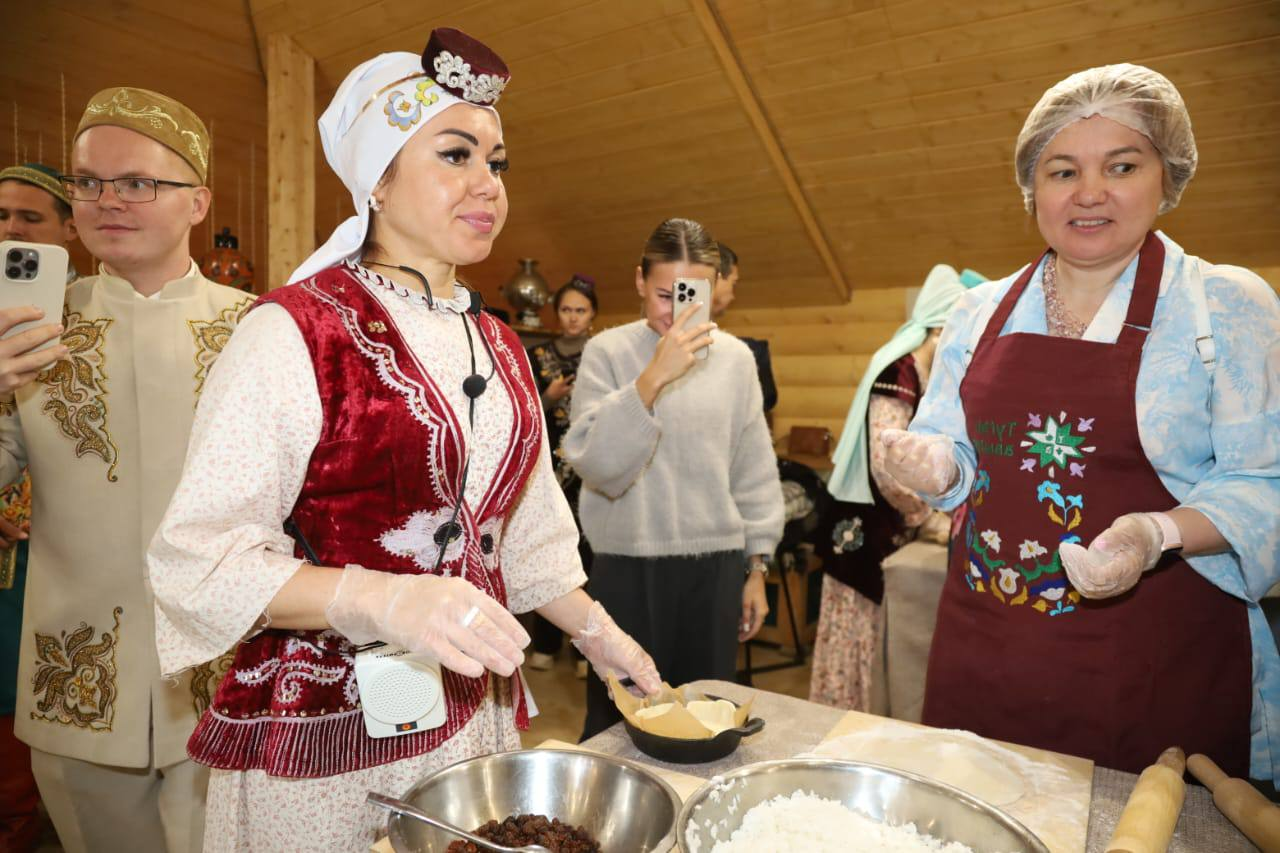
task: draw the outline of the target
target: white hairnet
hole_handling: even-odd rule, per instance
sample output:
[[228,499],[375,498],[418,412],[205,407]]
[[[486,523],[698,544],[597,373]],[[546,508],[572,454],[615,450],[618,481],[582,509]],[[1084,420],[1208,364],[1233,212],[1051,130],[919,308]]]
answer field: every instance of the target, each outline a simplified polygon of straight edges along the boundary
[[1176,207],[1184,189],[1195,173],[1198,157],[1190,119],[1180,93],[1166,77],[1146,67],[1130,64],[1119,64],[1092,68],[1069,76],[1046,91],[1028,116],[1017,141],[1015,152],[1016,177],[1028,211],[1034,212],[1034,173],[1042,153],[1059,131],[1075,121],[1099,115],[1124,125],[1146,136],[1161,156],[1164,170],[1164,195],[1159,211],[1163,213]]

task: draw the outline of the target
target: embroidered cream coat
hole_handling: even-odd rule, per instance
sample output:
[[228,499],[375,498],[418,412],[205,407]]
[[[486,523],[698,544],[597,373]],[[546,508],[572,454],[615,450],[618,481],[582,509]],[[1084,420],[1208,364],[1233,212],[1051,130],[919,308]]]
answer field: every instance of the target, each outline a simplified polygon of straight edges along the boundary
[[15,394],[17,405],[0,405],[0,483],[9,483],[29,464],[33,486],[29,571],[24,608],[15,727],[18,738],[45,752],[121,767],[145,767],[169,765],[186,759],[186,741],[222,673],[215,661],[169,682],[159,678],[152,596],[145,580],[145,552],[180,477],[197,399],[213,362],[253,297],[204,279],[193,262],[185,277],[168,283],[154,298],[141,298],[127,281],[104,273],[78,281],[67,290],[63,340],[72,353]]

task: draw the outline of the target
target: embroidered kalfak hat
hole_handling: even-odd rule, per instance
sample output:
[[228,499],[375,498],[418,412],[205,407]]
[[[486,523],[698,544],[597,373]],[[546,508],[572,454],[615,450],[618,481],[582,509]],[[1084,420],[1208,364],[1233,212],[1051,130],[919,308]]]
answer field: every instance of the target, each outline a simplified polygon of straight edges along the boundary
[[356,214],[340,224],[323,246],[310,256],[290,277],[290,283],[304,280],[324,269],[359,256],[368,232],[370,195],[400,150],[427,121],[443,110],[463,102],[491,111],[511,77],[504,61],[485,45],[456,29],[438,28],[432,32],[422,55],[400,52],[382,54],[361,64],[347,75],[319,120],[319,132],[326,159],[351,194]]

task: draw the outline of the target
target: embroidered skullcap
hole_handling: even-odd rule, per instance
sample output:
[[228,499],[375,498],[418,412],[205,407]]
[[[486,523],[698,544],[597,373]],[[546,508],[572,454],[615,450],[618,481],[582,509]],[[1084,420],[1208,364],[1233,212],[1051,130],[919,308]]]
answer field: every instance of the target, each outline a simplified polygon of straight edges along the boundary
[[593,311],[598,311],[598,298],[596,292],[596,283],[593,277],[578,273],[573,273],[570,279],[555,292],[553,299],[553,307],[558,310],[565,294],[570,291],[576,292],[589,300]]
[[386,53],[360,64],[347,75],[317,123],[326,160],[351,194],[356,214],[338,225],[328,240],[290,276],[290,283],[303,280],[334,264],[358,258],[368,235],[370,195],[400,150],[433,116],[460,102],[491,110],[511,77],[506,65],[491,49],[457,29],[439,28],[431,33],[426,50],[420,55],[403,52]]
[[1034,174],[1041,155],[1058,132],[1075,121],[1099,115],[1124,125],[1146,136],[1161,156],[1163,163],[1163,196],[1159,212],[1164,213],[1176,207],[1185,188],[1195,173],[1198,157],[1190,118],[1180,93],[1166,77],[1146,67],[1130,64],[1119,64],[1092,68],[1072,75],[1047,90],[1028,116],[1017,141],[1015,152],[1016,178],[1029,213],[1034,211]]
[[70,200],[59,178],[59,173],[50,167],[42,164],[33,162],[9,167],[0,171],[0,181],[11,180],[18,180],[35,186],[49,193],[62,202],[69,204]]
[[130,87],[115,87],[101,90],[91,98],[76,130],[75,137],[92,127],[103,125],[122,127],[142,134],[168,147],[180,156],[196,173],[201,184],[207,179],[210,150],[210,137],[204,124],[196,114],[179,101],[154,91]]

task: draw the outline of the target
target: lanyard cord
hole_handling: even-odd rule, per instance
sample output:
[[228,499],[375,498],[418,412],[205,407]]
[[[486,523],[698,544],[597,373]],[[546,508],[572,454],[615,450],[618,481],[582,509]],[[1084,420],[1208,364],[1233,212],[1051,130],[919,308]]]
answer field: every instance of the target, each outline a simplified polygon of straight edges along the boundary
[[[488,377],[483,377],[478,374],[473,337],[465,313],[461,317],[467,339],[470,359],[470,374],[463,382],[463,389],[468,398],[468,421],[471,438],[474,438],[476,400],[485,390],[489,380],[496,374],[496,363],[486,337],[481,332],[480,337],[485,350],[489,356],[491,365]],[[433,572],[439,572],[448,546],[462,532],[456,522],[465,496],[471,458],[468,453],[463,469],[457,502],[449,521],[443,528],[439,551]]]

